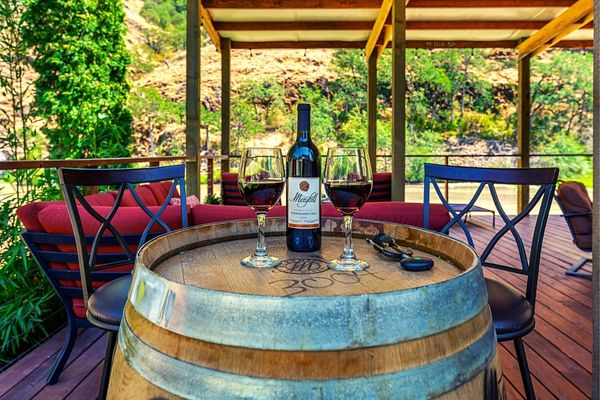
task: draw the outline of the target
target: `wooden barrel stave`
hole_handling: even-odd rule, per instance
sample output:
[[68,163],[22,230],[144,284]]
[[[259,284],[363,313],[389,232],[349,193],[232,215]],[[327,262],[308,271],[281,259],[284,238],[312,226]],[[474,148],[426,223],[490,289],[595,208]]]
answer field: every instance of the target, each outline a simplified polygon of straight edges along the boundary
[[[388,224],[361,222],[357,233],[389,232],[405,245],[431,251],[464,267],[465,272],[441,285],[393,293],[340,297],[299,297],[292,299],[276,296],[256,296],[207,290],[196,287],[185,287],[159,276],[144,265],[137,269],[131,296],[121,329],[110,391],[111,398],[126,398],[137,390],[151,398],[200,398],[204,399],[275,398],[323,399],[352,398],[481,398],[487,393],[502,393],[502,376],[496,354],[496,343],[480,267],[471,264],[478,261],[466,246],[448,239],[442,244],[424,235],[421,230]],[[148,266],[181,250],[222,241],[224,236],[238,238],[253,234],[254,223],[242,221],[224,227],[213,225],[202,227],[178,239],[175,234],[163,241],[159,251],[153,249],[140,257]],[[269,229],[271,235],[281,234],[285,224],[272,222]],[[330,234],[338,234],[336,220],[326,223]],[[265,327],[264,331],[247,331],[257,327]],[[265,310],[253,315],[252,310]],[[411,305],[402,309],[398,304]],[[294,314],[303,316],[300,322]]]

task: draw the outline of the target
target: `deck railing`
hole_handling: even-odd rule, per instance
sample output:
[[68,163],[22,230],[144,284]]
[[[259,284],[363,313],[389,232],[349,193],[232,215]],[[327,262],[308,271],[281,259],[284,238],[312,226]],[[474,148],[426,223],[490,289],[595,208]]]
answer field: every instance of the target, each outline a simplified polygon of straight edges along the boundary
[[[106,158],[62,160],[4,161],[0,161],[0,172],[4,170],[39,169],[66,167],[95,167],[113,165],[138,164],[145,164],[152,166],[177,162],[195,161],[196,156],[152,156],[150,157]],[[219,155],[200,155],[199,158],[202,165],[200,183],[206,186],[206,192],[201,194],[213,195],[215,190],[215,164],[220,165],[224,163],[230,165],[236,163],[240,156],[234,155],[227,156]],[[445,165],[451,165],[452,160],[474,158],[512,158],[516,160],[522,155],[518,154],[407,154],[405,158],[421,158],[442,160]],[[532,153],[529,158],[556,157],[591,157],[594,155],[587,153],[570,153],[566,154],[554,153],[541,154]],[[387,169],[391,155],[377,155],[378,161],[383,160],[383,170]],[[450,191],[449,183],[445,182],[444,190],[447,199]]]

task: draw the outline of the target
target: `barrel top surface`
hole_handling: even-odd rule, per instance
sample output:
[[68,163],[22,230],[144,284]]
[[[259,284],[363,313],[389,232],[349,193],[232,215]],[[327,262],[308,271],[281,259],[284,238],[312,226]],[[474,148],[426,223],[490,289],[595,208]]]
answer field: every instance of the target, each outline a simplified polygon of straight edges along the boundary
[[[174,233],[162,239],[162,243],[156,243],[157,247],[164,246],[168,240],[168,256],[148,267],[161,277],[176,283],[210,290],[240,294],[287,297],[306,296],[342,296],[381,293],[422,287],[445,282],[459,275],[471,266],[450,259],[440,252],[436,255],[421,246],[412,245],[411,240],[400,240],[401,244],[412,249],[415,255],[430,257],[435,261],[432,270],[423,272],[409,272],[400,267],[399,261],[389,260],[381,256],[361,237],[359,220],[359,231],[353,242],[355,251],[358,257],[369,262],[371,267],[363,272],[343,272],[327,269],[326,261],[340,256],[343,246],[343,238],[334,236],[325,229],[321,250],[313,253],[298,253],[287,250],[282,230],[276,227],[266,241],[270,254],[279,257],[283,263],[277,268],[259,269],[247,268],[240,265],[240,260],[253,252],[256,242],[256,238],[244,238],[227,231],[213,233],[214,238],[203,243],[199,239],[197,248],[188,237],[206,231],[205,227],[194,227]],[[452,240],[439,234],[409,227],[402,227],[422,236],[430,236],[429,240],[439,241]],[[385,224],[386,229],[399,229],[400,225]],[[217,231],[220,225],[213,225]]]
[[221,242],[181,252],[167,259],[155,266],[154,271],[165,278],[179,283],[214,290],[244,294],[279,296],[309,296],[354,295],[383,292],[414,288],[444,281],[461,273],[461,269],[440,258],[414,249],[416,255],[427,256],[434,259],[434,268],[425,272],[409,272],[402,269],[397,261],[389,261],[376,254],[375,250],[363,240],[354,239],[354,246],[357,256],[369,262],[371,267],[365,271],[357,272],[341,272],[328,269],[326,261],[338,257],[343,247],[344,239],[337,237],[324,237],[321,251],[310,253],[297,253],[287,250],[284,236],[267,238],[269,253],[280,258],[283,262],[278,268],[254,269],[240,266],[240,260],[253,252],[256,243],[256,239],[250,239]]

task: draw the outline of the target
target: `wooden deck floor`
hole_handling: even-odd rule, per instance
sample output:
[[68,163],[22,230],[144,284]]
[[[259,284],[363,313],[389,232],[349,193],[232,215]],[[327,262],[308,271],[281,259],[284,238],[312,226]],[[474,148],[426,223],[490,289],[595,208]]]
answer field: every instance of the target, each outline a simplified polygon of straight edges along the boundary
[[[535,330],[525,338],[526,349],[538,399],[586,399],[591,397],[592,378],[591,355],[592,344],[591,281],[565,276],[564,271],[584,254],[573,245],[566,226],[560,217],[551,217],[547,229],[540,272]],[[46,385],[45,376],[61,346],[65,332],[58,333],[6,371],[0,375],[0,400],[55,399],[93,399],[98,392],[106,338],[99,330],[87,329],[79,335],[73,352],[57,384],[50,386]],[[523,399],[523,391],[513,345],[509,342],[499,346],[505,376],[507,399]],[[487,241],[493,233],[490,220],[483,217],[475,217],[474,222],[481,226],[472,228],[478,246]],[[502,280],[522,289],[524,285],[524,277],[516,277],[504,272],[487,270],[487,276]],[[501,241],[496,256],[505,259],[515,258],[516,250],[511,241]],[[532,222],[526,220],[522,223],[523,231],[532,231]]]

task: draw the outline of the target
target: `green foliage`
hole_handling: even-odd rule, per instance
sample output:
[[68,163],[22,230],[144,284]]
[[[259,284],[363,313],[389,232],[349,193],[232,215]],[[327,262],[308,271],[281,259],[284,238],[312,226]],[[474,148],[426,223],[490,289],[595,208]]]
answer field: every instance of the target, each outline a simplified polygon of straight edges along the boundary
[[129,98],[128,105],[132,113],[135,115],[143,116],[155,123],[183,123],[185,119],[185,104],[172,101],[161,96],[160,92],[155,88],[147,88],[141,87],[135,89],[131,94]]
[[124,43],[124,18],[123,5],[120,0],[92,1],[46,0],[33,0],[24,15],[25,22],[24,37],[29,46],[34,47],[35,55],[33,66],[39,76],[35,83],[36,88],[35,103],[38,115],[45,119],[47,125],[42,129],[49,142],[51,158],[113,157],[128,156],[131,137],[131,116],[125,105],[129,88],[126,75],[130,59]]
[[327,142],[335,138],[335,115],[331,100],[317,87],[308,85],[300,88],[300,100],[311,105],[311,137],[315,144],[323,150]]
[[513,138],[514,134],[512,127],[508,124],[506,120],[490,113],[483,113],[475,111],[465,111],[461,118],[457,122],[458,129],[461,134],[471,136],[476,136],[483,139],[496,139],[509,140]]
[[277,110],[282,111],[284,107],[283,99],[285,98],[285,91],[283,86],[273,78],[262,82],[251,81],[247,81],[242,84],[239,89],[240,97],[245,101],[253,105],[255,109],[256,115],[259,115],[265,128],[278,128],[287,124],[287,121],[281,119],[281,113],[277,114]]
[[240,96],[232,96],[231,103],[231,134],[235,141],[235,144],[232,149],[232,154],[237,154],[244,141],[249,138],[254,136],[257,132],[264,131],[264,129],[261,123],[261,119],[257,111],[256,107],[242,99]]
[[165,54],[173,50],[180,50],[185,48],[186,42],[186,0],[146,0],[141,11],[141,16],[147,20],[158,26],[159,29],[152,29],[143,31],[148,44],[157,54]]
[[551,52],[549,56],[541,60],[532,63],[532,70],[535,77],[532,81],[531,98],[532,141],[534,145],[552,141],[554,137],[562,137],[564,133],[571,134],[581,141],[591,143],[592,108],[592,88],[593,84],[591,71],[592,61],[592,53],[575,51],[560,50]]
[[[412,134],[407,141],[407,154],[421,155],[432,154],[437,154],[444,153],[443,139],[439,132],[429,131],[423,131],[418,134]],[[412,157],[407,158],[406,167],[406,178],[407,182],[422,182],[424,177],[424,163],[431,162],[438,162],[439,160],[429,157]]]
[[152,22],[160,27],[164,29],[174,25],[180,25],[185,24],[186,0],[146,0],[141,11],[141,16]]
[[221,197],[215,194],[210,194],[212,195],[207,195],[204,200],[204,203],[207,204],[223,204],[223,201]]
[[12,361],[21,351],[26,350],[32,341],[46,337],[48,329],[52,329],[52,319],[56,327],[55,314],[62,309],[62,305],[40,269],[29,253],[19,235],[22,228],[16,214],[16,208],[46,196],[44,184],[53,184],[44,180],[45,176],[27,171],[19,171],[18,176],[12,175],[7,176],[12,182],[28,181],[30,189],[25,193],[15,188],[15,193],[0,198],[0,254],[0,319],[0,365]]
[[[558,156],[540,157],[534,158],[535,166],[546,167],[558,167],[560,171],[560,179],[564,180],[584,178],[592,175],[593,169],[591,158],[581,156],[567,157],[556,155]],[[534,148],[535,152],[541,154],[581,154],[586,153],[586,147],[570,133],[566,132],[562,132],[553,136],[550,140],[538,145]]]

